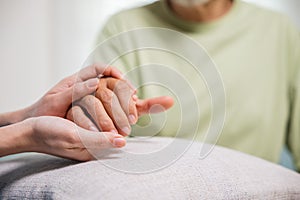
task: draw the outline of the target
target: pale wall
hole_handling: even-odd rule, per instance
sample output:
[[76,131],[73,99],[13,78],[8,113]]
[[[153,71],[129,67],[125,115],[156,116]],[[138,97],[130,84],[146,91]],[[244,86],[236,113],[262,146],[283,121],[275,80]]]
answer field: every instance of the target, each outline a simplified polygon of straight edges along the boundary
[[[0,79],[0,89],[1,93],[0,106],[0,112],[10,111],[30,104],[42,95],[52,85],[65,76],[80,68],[81,64],[90,52],[95,37],[98,31],[108,17],[119,10],[137,5],[142,5],[153,0],[146,0],[82,0],[0,0]],[[300,29],[300,0],[248,0],[271,8],[283,11],[290,15]]]

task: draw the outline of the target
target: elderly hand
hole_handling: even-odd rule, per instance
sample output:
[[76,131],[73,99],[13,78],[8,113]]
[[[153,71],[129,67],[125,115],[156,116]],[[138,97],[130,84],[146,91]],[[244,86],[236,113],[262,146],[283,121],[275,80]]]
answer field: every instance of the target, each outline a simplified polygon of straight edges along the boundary
[[173,98],[164,96],[142,100],[135,96],[135,91],[128,81],[107,77],[101,79],[97,90],[95,96],[89,95],[77,101],[75,105],[68,111],[67,118],[73,121],[78,125],[84,128],[97,131],[97,128],[92,125],[94,124],[102,131],[106,131],[115,132],[125,136],[130,134],[131,130],[130,124],[135,124],[139,116],[151,112],[161,112],[162,110],[151,109],[155,105],[159,105],[165,109],[169,109],[173,104]]

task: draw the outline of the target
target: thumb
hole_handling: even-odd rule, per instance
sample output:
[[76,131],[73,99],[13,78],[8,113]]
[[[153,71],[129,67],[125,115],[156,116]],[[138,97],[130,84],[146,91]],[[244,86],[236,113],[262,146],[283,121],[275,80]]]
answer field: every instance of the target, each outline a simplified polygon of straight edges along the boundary
[[72,103],[72,102],[77,100],[96,91],[97,87],[98,89],[99,79],[97,78],[91,78],[93,79],[89,79],[83,82],[79,82],[75,84],[67,90],[65,94],[63,94],[66,102]]
[[110,148],[119,148],[125,146],[126,142],[125,138],[122,136],[118,134],[110,132],[95,132],[83,129],[79,127],[79,132],[78,132],[82,145],[86,148],[91,151],[96,150],[94,151]]
[[162,112],[168,109],[173,106],[174,102],[173,98],[168,96],[160,96],[162,97],[158,97],[146,99],[142,100],[138,99],[136,105],[138,112],[139,116],[149,113],[157,113]]

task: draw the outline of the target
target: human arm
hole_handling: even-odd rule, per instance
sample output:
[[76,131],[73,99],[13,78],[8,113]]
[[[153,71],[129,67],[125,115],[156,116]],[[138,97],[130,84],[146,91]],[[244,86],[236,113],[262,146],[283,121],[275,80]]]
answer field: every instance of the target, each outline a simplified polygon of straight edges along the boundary
[[62,118],[50,116],[42,116],[44,117],[29,118],[23,121],[7,126],[0,128],[0,136],[1,140],[0,147],[0,157],[12,154],[24,152],[36,152],[45,153],[53,155],[82,161],[86,161],[94,159],[94,155],[89,152],[94,152],[103,150],[105,148],[121,147],[125,145],[126,141],[120,135],[112,133],[92,132],[76,126],[76,125],[68,120]]
[[26,108],[17,111],[6,113],[0,115],[0,126],[12,124],[19,122],[27,118],[41,116],[52,116],[65,117],[67,111],[71,105],[73,101],[74,101],[93,92],[97,89],[99,80],[97,78],[99,75],[110,76],[117,78],[121,78],[121,73],[115,68],[111,67],[107,67],[103,65],[91,65],[91,66],[84,68],[78,72],[66,78],[61,81],[46,93],[42,98],[32,105]]
[[111,146],[120,147],[125,145],[125,140],[119,135],[111,133],[103,133],[91,132],[78,127],[73,123],[60,117],[65,117],[67,111],[74,101],[84,96],[94,92],[98,87],[99,82],[98,77],[100,75],[121,78],[120,72],[114,68],[97,65],[93,65],[83,69],[77,73],[64,79],[55,86],[48,92],[37,102],[31,106],[18,111],[2,114],[0,114],[0,136],[1,140],[0,145],[0,156],[10,155],[11,154],[30,151],[45,153],[78,160],[89,160],[93,158],[89,153],[87,148],[99,149],[111,147]]

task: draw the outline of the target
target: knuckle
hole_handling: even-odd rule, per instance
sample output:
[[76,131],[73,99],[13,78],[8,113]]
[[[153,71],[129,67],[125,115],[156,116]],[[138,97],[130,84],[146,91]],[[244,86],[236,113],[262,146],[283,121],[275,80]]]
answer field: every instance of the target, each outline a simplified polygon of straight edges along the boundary
[[112,122],[108,119],[104,119],[100,121],[100,127],[102,131],[105,130],[109,130],[113,128]]
[[77,115],[81,112],[81,108],[78,106],[74,106],[69,110],[68,114],[69,112],[71,116],[72,114],[73,117]]
[[130,91],[130,87],[129,86],[125,80],[118,80],[116,84],[116,88],[121,91],[126,91],[126,92]]
[[113,93],[109,90],[104,90],[100,92],[100,97],[102,102],[105,103],[109,103],[111,102],[113,97]]
[[78,106],[76,105],[72,107],[72,111],[75,113],[79,113],[83,110]]
[[92,95],[88,95],[83,98],[83,102],[85,105],[89,105],[94,103],[95,101],[95,97]]
[[100,99],[100,96],[101,92],[103,89],[98,86],[98,88],[95,92],[95,97],[99,99]]
[[128,120],[126,116],[125,115],[123,116],[117,116],[114,121],[115,121],[116,126],[119,128],[126,127],[124,126],[129,126]]
[[100,78],[99,85],[99,86],[103,87],[104,85],[106,87],[107,82],[108,78]]
[[74,119],[73,115],[74,117],[73,112],[73,108],[70,108],[67,113],[66,118],[69,120],[73,121],[73,117]]
[[137,110],[135,105],[134,104],[130,104],[128,107],[128,113],[130,114],[137,115]]

